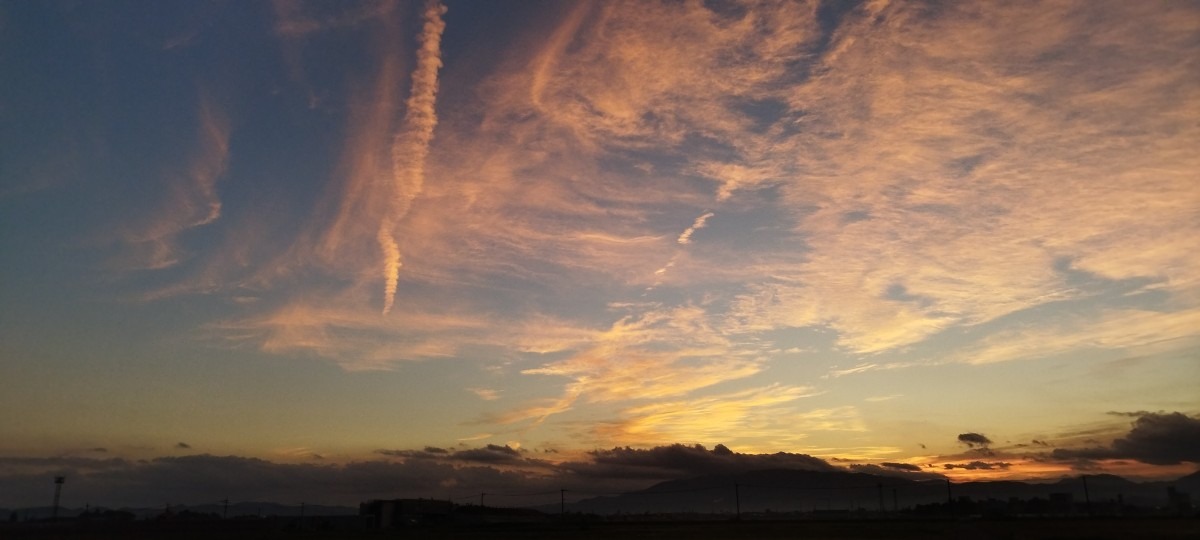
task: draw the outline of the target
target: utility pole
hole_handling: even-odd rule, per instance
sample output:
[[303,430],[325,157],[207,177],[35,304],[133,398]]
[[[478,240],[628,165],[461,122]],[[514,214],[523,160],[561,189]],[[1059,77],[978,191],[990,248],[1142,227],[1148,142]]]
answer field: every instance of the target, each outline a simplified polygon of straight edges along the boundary
[[954,514],[954,508],[952,492],[951,486],[951,482],[948,478],[946,481],[947,493],[947,507],[950,514],[952,517]]
[[565,489],[560,489],[560,516],[565,517]]
[[52,517],[52,521],[57,521],[60,502],[60,498],[62,486],[65,480],[65,476],[57,476],[54,478],[55,490],[53,502]]
[[884,504],[883,486],[880,481],[877,485],[878,498],[879,508],[880,514],[885,513],[886,510]]
[[227,498],[221,501],[223,504],[223,510],[222,519],[227,519],[227,513],[229,501]]
[[893,487],[892,491],[893,499],[893,511],[897,513],[898,513],[898,505],[897,488]]
[[736,519],[740,521],[740,484],[735,483],[735,503]]
[[1087,480],[1087,475],[1081,475],[1082,480],[1085,498],[1086,510],[1089,517],[1092,515],[1092,509],[1088,487]]
[[484,498],[486,494],[487,493],[481,492],[480,495],[480,504],[481,510],[484,506]]

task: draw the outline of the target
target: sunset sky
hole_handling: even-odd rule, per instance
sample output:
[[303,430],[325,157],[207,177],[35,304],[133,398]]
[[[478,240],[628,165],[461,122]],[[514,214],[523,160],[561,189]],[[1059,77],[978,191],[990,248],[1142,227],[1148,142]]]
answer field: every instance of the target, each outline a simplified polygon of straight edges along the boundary
[[576,485],[600,478],[615,490],[719,467],[826,466],[952,478],[1057,478],[1089,471],[1171,479],[1197,470],[1200,452],[1200,3],[1183,1],[915,2],[274,1],[248,2],[0,2],[0,505],[48,504],[52,474],[69,475],[67,495],[141,504],[184,502],[199,477],[236,500],[309,492],[309,501],[352,502],[379,494],[444,496],[510,487]]

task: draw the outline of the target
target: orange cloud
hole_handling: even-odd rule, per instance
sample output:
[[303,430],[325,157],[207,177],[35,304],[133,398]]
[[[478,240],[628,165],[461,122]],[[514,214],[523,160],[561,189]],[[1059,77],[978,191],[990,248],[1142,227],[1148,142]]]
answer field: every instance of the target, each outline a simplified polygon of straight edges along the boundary
[[425,5],[424,20],[417,57],[416,68],[412,75],[412,84],[401,129],[395,136],[391,151],[393,174],[389,190],[392,199],[386,216],[380,225],[378,236],[384,262],[385,291],[383,313],[387,314],[391,310],[399,278],[400,254],[393,232],[396,223],[407,215],[413,201],[421,193],[425,175],[425,161],[437,122],[435,106],[438,84],[437,74],[441,64],[440,39],[446,25],[441,17],[447,9],[436,0],[428,0]]
[[622,421],[616,423],[599,425],[595,434],[598,440],[620,444],[648,445],[686,441],[729,441],[744,446],[767,441],[777,449],[781,446],[786,447],[807,436],[807,431],[829,429],[829,416],[823,411],[800,413],[795,412],[795,401],[815,394],[814,390],[806,387],[773,385],[768,387],[676,401],[664,401],[626,408],[621,411]]

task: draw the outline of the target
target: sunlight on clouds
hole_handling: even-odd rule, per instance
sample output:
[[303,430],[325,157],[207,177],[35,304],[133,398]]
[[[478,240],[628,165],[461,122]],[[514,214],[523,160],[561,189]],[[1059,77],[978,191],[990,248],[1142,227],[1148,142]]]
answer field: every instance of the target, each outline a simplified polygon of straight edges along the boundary
[[715,215],[711,212],[707,212],[696,218],[696,219],[690,227],[685,230],[677,239],[677,243],[683,245],[691,243],[691,237],[696,231],[705,227],[708,219]]
[[[1080,297],[1053,264],[1062,257],[1075,257],[1079,267],[1112,278],[1147,277],[1181,285],[1195,283],[1195,252],[1183,245],[1196,232],[1195,187],[1187,172],[1200,165],[1190,147],[1200,139],[1197,127],[1172,112],[1194,109],[1199,95],[1193,74],[1179,67],[1179,57],[1143,40],[1145,18],[1160,19],[1169,30],[1164,43],[1183,43],[1193,28],[1167,12],[1119,4],[1115,8],[1139,11],[1114,23],[1114,28],[1090,38],[1067,5],[1029,19],[1023,9],[952,5],[932,19],[905,4],[892,4],[881,12],[882,22],[851,20],[837,35],[815,78],[795,87],[789,98],[794,109],[808,113],[796,120],[807,131],[797,136],[770,140],[773,152],[760,169],[810,171],[783,183],[788,203],[800,210],[797,230],[809,249],[804,262],[785,266],[765,264],[761,270],[782,278],[741,299],[734,312],[744,328],[827,325],[839,331],[839,344],[853,352],[878,352],[926,340],[948,327],[978,324],[1049,302]],[[1033,58],[1067,48],[1082,49],[1078,63],[1038,63]],[[1100,51],[1118,45],[1121,55]]]
[[776,385],[768,387],[678,401],[661,402],[624,409],[620,414],[627,419],[617,423],[598,426],[596,436],[601,440],[625,444],[647,445],[683,441],[727,441],[740,444],[744,441],[768,440],[778,447],[804,438],[807,430],[821,430],[833,425],[821,410],[796,415],[793,403],[802,398],[814,395],[813,388]]
[[402,128],[395,136],[391,151],[393,167],[393,182],[388,185],[392,201],[377,233],[384,260],[385,291],[383,313],[387,314],[392,308],[399,277],[400,253],[394,237],[394,226],[407,215],[414,199],[420,194],[425,180],[425,161],[437,122],[435,103],[438,86],[438,71],[442,64],[441,59],[440,40],[445,27],[442,17],[447,9],[436,0],[428,0],[425,7],[424,20],[410,94],[406,104]]
[[256,343],[264,351],[277,354],[305,352],[330,359],[349,371],[393,369],[399,362],[453,356],[472,334],[485,343],[490,323],[485,319],[448,313],[438,314],[430,310],[384,318],[358,307],[358,298],[317,298],[294,302],[261,317],[225,322],[214,326],[235,343],[247,342]]
[[492,401],[500,398],[498,390],[493,389],[473,387],[466,389],[481,399],[487,401]]
[[[389,369],[406,360],[466,357],[544,390],[509,410],[512,392],[493,381],[465,383],[490,423],[542,425],[556,415],[588,407],[619,409],[619,419],[596,435],[642,445],[700,439],[715,442],[736,431],[751,444],[772,440],[789,445],[811,430],[865,434],[866,421],[853,405],[802,411],[794,402],[819,390],[796,384],[745,389],[751,378],[786,362],[813,383],[864,372],[956,361],[983,364],[1091,348],[1113,350],[1192,343],[1200,324],[1194,305],[1200,297],[1200,197],[1194,177],[1200,166],[1200,72],[1191,56],[1200,18],[1180,4],[1063,2],[1047,5],[869,3],[819,21],[816,2],[750,3],[723,11],[699,2],[579,3],[555,12],[523,44],[490,56],[486,74],[441,65],[445,7],[428,1],[421,14],[381,2],[329,12],[277,2],[277,33],[288,41],[351,26],[377,41],[368,80],[350,79],[340,163],[284,253],[264,262],[246,254],[275,239],[255,230],[230,234],[246,240],[236,257],[210,256],[205,286],[162,291],[221,291],[218,266],[251,267],[253,275],[223,289],[260,298],[217,326],[231,339],[279,355],[314,354],[350,370]],[[150,268],[181,261],[177,235],[221,215],[215,185],[229,156],[228,123],[205,101],[198,158],[158,221],[128,238]],[[1046,321],[1058,312],[1120,292],[1150,292],[1095,316]],[[414,52],[401,20],[410,15],[423,24]],[[919,344],[932,350],[924,359],[896,358]],[[874,389],[868,402],[896,397]]]
[[723,382],[747,377],[762,370],[762,361],[738,353],[708,325],[703,310],[692,307],[663,311],[652,311],[618,320],[608,331],[599,334],[566,359],[521,372],[526,375],[544,375],[565,377],[571,380],[566,386],[562,397],[503,415],[506,423],[532,418],[540,419],[567,410],[580,399],[593,403],[674,397]]
[[984,339],[977,348],[964,351],[961,356],[962,360],[974,364],[978,364],[1053,356],[1077,349],[1113,350],[1146,349],[1179,346],[1179,341],[1188,340],[1195,343],[1200,323],[1200,308],[1185,311],[1168,313],[1136,310],[1111,310],[1090,317],[1076,316],[1062,319],[1053,324],[998,333]]

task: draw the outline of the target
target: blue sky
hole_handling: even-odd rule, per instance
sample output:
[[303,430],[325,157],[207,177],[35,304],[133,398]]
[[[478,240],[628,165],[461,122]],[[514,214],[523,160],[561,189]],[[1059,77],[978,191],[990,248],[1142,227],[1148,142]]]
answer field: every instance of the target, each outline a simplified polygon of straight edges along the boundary
[[[339,4],[282,1],[238,3],[0,2],[0,341],[1,473],[31,479],[61,460],[152,460],[200,454],[277,463],[407,463],[402,450],[504,448],[569,464],[589,463],[598,448],[723,444],[745,456],[783,452],[854,464],[908,463],[958,477],[1055,477],[1094,469],[1145,477],[1172,477],[1196,470],[1196,458],[1164,460],[1104,451],[1153,431],[1171,446],[1185,446],[1199,412],[1200,238],[1200,68],[1200,10],[1188,2],[1038,2],[1027,4],[809,3],[366,2]],[[998,465],[985,471],[943,467],[978,458]],[[957,437],[971,432],[993,441],[980,449]]]

